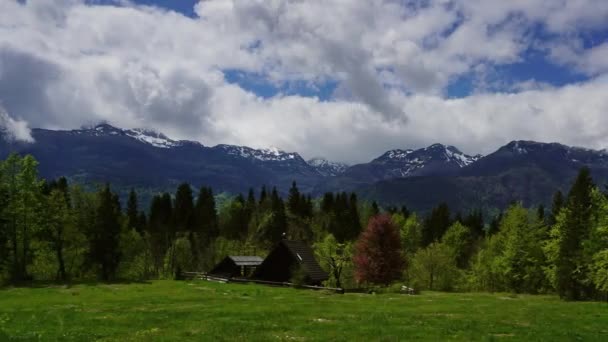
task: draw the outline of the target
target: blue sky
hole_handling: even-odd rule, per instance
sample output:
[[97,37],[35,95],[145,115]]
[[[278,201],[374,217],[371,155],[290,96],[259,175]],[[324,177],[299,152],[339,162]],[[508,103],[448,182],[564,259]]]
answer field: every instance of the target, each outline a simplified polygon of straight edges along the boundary
[[467,154],[487,153],[516,139],[554,142],[593,148],[608,148],[608,1],[588,0],[567,1],[409,0],[270,0],[5,0],[0,2],[0,126],[26,140],[28,128],[70,129],[103,121],[125,128],[143,127],[158,130],[173,138],[196,140],[206,145],[225,143],[255,147],[275,146],[307,157],[320,156],[347,162],[369,161],[390,149],[421,148],[437,142],[456,146]]

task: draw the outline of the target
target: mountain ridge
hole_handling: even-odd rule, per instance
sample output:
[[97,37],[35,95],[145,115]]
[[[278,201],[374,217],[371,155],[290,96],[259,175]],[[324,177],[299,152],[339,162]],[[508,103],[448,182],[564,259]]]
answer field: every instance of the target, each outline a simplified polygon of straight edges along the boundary
[[600,183],[608,179],[608,151],[566,146],[559,143],[546,143],[522,140],[514,140],[485,156],[465,154],[453,146],[436,143],[420,149],[391,149],[368,162],[349,166],[318,157],[306,160],[297,152],[286,152],[277,148],[256,149],[245,146],[222,144],[210,147],[196,141],[174,140],[157,131],[142,129],[120,129],[106,123],[82,129],[61,131],[41,129],[32,129],[33,142],[17,142],[4,139],[0,144],[0,156],[5,157],[11,152],[34,155],[39,161],[41,175],[46,178],[64,176],[81,183],[108,182],[122,186],[168,190],[181,182],[188,182],[196,186],[211,186],[218,192],[243,193],[252,188],[276,186],[280,192],[286,193],[294,180],[301,190],[317,196],[328,191],[357,191],[364,197],[386,204],[403,204],[424,210],[435,201],[451,201],[456,206],[504,206],[511,200],[520,199],[529,204],[549,202],[553,190],[564,189],[582,166],[589,166]]

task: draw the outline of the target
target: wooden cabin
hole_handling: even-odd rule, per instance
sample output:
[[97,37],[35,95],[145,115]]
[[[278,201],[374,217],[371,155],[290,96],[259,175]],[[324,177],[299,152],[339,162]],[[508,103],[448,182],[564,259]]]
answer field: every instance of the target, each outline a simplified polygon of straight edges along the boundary
[[290,282],[293,276],[293,272],[299,269],[304,277],[304,283],[307,285],[321,285],[322,282],[328,279],[328,274],[320,267],[315,258],[312,250],[305,242],[283,240],[277,246],[256,269],[253,275],[253,279],[260,280],[278,282]]
[[263,262],[262,258],[258,256],[227,256],[211,270],[208,274],[214,276],[228,279],[238,277],[243,278],[250,277]]

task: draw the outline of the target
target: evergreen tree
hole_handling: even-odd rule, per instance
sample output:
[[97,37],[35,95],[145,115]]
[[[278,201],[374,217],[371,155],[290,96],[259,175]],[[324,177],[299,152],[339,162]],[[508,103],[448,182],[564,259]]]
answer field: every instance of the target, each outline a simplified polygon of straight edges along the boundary
[[207,243],[219,236],[220,232],[219,230],[218,217],[215,199],[213,191],[210,187],[201,187],[196,203],[195,209],[196,215],[196,230],[200,236],[203,243]]
[[333,212],[334,208],[334,194],[330,192],[328,192],[324,194],[321,204],[321,211],[326,214]]
[[504,286],[507,290],[519,293],[524,292],[535,293],[546,288],[545,276],[543,270],[545,266],[545,259],[542,248],[543,240],[545,236],[544,226],[535,215],[530,213],[518,203],[507,210],[501,223],[500,231],[495,238],[501,239],[502,251],[497,260],[498,268],[501,272],[501,277],[504,281]]
[[549,275],[560,297],[569,300],[577,300],[587,298],[591,295],[592,290],[588,281],[588,269],[589,265],[585,262],[582,243],[587,239],[590,233],[592,208],[592,192],[594,185],[588,168],[582,168],[567,197],[566,204],[559,212],[556,222],[551,231],[551,239],[545,248],[550,264]]
[[158,274],[163,266],[164,258],[166,252],[172,243],[174,238],[174,232],[171,221],[172,215],[172,203],[170,195],[166,194],[153,196],[150,209],[149,221],[147,227],[150,238],[151,252],[154,263],[155,272]]
[[89,233],[90,253],[91,261],[100,266],[100,275],[102,280],[106,281],[114,279],[120,260],[121,253],[119,249],[120,235],[121,231],[120,224],[120,211],[116,204],[115,197],[108,184],[99,191],[94,225]]
[[348,225],[348,233],[346,237],[347,240],[352,240],[356,239],[359,235],[362,229],[360,221],[357,196],[355,193],[351,193],[349,200],[349,206],[348,210],[349,214]]
[[191,232],[195,231],[194,224],[195,226],[195,214],[192,191],[190,185],[187,183],[183,183],[178,186],[175,197],[175,201],[173,211],[173,221],[175,225],[175,229],[179,232]]
[[294,181],[289,191],[287,202],[287,208],[292,215],[297,216],[302,216],[303,211],[302,206],[302,199],[298,188],[295,181]]
[[549,219],[549,224],[553,226],[556,222],[559,214],[564,205],[564,200],[563,195],[561,191],[557,191],[553,196],[552,205],[551,211]]
[[451,219],[449,207],[446,203],[441,203],[440,205],[434,208],[430,214],[426,219],[424,224],[423,235],[423,246],[427,246],[432,243],[440,240],[451,224]]
[[380,209],[376,201],[373,201],[371,207],[371,216],[373,217],[380,214]]
[[538,206],[536,215],[539,222],[543,222],[544,224],[545,218],[545,208],[542,204]]
[[134,189],[131,189],[128,199],[127,203],[126,214],[127,220],[127,224],[129,228],[134,229],[141,234],[144,226],[141,225],[140,216],[138,205],[138,200],[137,195]]
[[501,212],[499,214],[494,217],[490,223],[489,228],[487,233],[489,237],[499,232],[500,228],[500,224],[502,220],[504,214]]
[[465,226],[469,228],[473,239],[475,240],[485,235],[484,229],[485,229],[483,214],[481,209],[477,209],[470,212],[461,222]]
[[260,194],[259,203],[261,205],[266,202],[267,197],[267,193],[266,186],[262,186]]
[[248,215],[247,205],[242,195],[239,195],[225,206],[224,206],[220,212],[220,216],[221,236],[230,240],[245,240],[247,236],[249,220]]
[[65,253],[66,244],[69,244],[70,232],[74,233],[74,218],[68,206],[65,194],[62,190],[52,190],[47,199],[46,208],[46,216],[45,214],[46,223],[41,230],[41,234],[50,245],[55,254],[57,261],[57,280],[64,281],[68,280],[68,276],[66,268]]

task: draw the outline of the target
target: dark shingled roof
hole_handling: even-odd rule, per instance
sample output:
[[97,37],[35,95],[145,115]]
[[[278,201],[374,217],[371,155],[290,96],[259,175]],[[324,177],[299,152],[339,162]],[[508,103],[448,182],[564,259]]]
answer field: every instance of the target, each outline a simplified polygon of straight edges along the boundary
[[262,257],[256,256],[227,256],[238,266],[256,266],[260,265],[263,261]]
[[329,278],[327,272],[324,271],[317,262],[315,258],[312,249],[308,245],[303,242],[299,241],[292,241],[284,240],[281,242],[299,262],[310,279],[314,282],[319,282],[327,280]]

